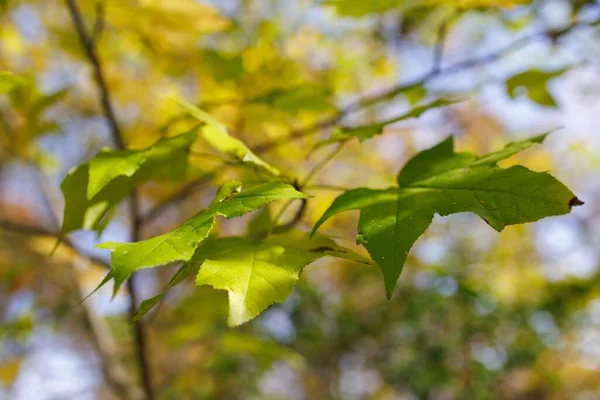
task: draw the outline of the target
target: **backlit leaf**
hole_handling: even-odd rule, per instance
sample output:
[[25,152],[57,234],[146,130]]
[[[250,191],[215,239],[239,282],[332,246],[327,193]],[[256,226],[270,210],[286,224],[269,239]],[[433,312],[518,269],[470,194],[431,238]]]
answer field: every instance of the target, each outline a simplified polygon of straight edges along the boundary
[[187,158],[189,150],[196,137],[196,132],[192,131],[175,137],[161,139],[153,145],[143,150],[115,150],[103,149],[91,160],[72,169],[62,182],[61,187],[65,200],[65,204],[62,231],[62,236],[79,229],[90,229],[101,231],[110,213],[118,203],[128,196],[135,186],[152,179],[166,178],[173,179],[180,179],[184,176],[188,163]]
[[[271,236],[257,242],[241,237],[229,237],[207,242],[203,249],[203,261],[196,279],[196,285],[210,285],[217,289],[229,291],[229,326],[238,326],[252,319],[273,303],[283,303],[290,293],[302,270],[305,266],[324,256],[332,256],[360,260],[360,257],[345,249],[338,246],[330,239],[323,237],[309,239],[306,235],[299,232],[293,232],[283,235]],[[368,265],[369,260],[361,260]]]
[[[211,231],[217,216],[222,216],[228,218],[238,217],[255,210],[275,200],[306,198],[305,194],[299,192],[291,185],[281,182],[269,182],[238,193],[227,184],[226,195],[218,195],[218,200],[213,202],[207,209],[201,211],[180,226],[169,233],[134,243],[127,243],[105,242],[96,247],[112,250],[112,267],[111,276],[115,281],[115,291],[117,291],[124,281],[129,278],[134,271],[144,268],[149,268],[177,261],[188,261],[193,256],[196,249]],[[234,186],[239,187],[237,181]]]
[[204,111],[189,103],[182,100],[176,100],[189,114],[205,124],[201,129],[202,137],[214,148],[238,161],[251,164],[274,176],[279,176],[280,172],[274,167],[267,163],[255,154],[240,140],[230,135],[226,126]]

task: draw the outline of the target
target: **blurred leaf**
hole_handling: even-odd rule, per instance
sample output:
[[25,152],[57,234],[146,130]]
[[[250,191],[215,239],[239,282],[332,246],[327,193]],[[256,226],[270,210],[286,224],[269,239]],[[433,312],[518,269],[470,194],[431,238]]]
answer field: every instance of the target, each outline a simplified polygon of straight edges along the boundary
[[274,222],[270,213],[269,207],[265,207],[258,211],[255,217],[248,223],[247,232],[247,236],[252,237],[250,238],[260,237],[264,234],[269,232]]
[[100,231],[106,224],[106,219],[117,204],[127,196],[135,186],[152,179],[166,178],[179,180],[183,178],[188,164],[187,157],[190,147],[196,139],[196,129],[187,133],[169,138],[163,138],[153,145],[143,150],[117,150],[103,149],[91,160],[72,169],[63,180],[61,187],[65,200],[64,214],[61,237],[77,229],[90,229]]
[[241,55],[236,53],[230,54],[223,53],[212,49],[206,49],[201,52],[202,61],[211,68],[215,75],[215,78],[220,81],[229,80],[236,80],[242,78],[244,75],[244,69]]
[[273,303],[284,303],[304,266],[324,256],[328,256],[357,259],[349,250],[339,247],[330,239],[323,237],[309,239],[304,233],[292,232],[288,234],[267,237],[259,242],[255,242],[243,237],[228,237],[207,242],[203,249],[204,261],[196,278],[196,285],[212,285],[215,289],[228,290],[230,311],[228,320],[229,326],[238,326],[254,318]]
[[374,0],[370,1],[356,0],[326,0],[323,4],[334,6],[338,14],[346,16],[359,17],[373,13],[381,13],[395,8],[405,10],[415,8],[441,6],[452,6],[463,9],[472,8],[508,8],[523,4],[530,3],[532,0],[459,0],[455,1],[449,0]]
[[226,353],[238,356],[242,354],[252,356],[259,364],[263,370],[271,366],[274,362],[282,360],[297,368],[304,364],[304,360],[302,355],[292,349],[275,342],[263,340],[251,335],[233,331],[228,331],[221,339],[219,343],[219,353]]
[[361,142],[371,138],[374,136],[383,134],[384,127],[387,125],[404,120],[412,118],[418,118],[423,114],[429,110],[445,106],[456,103],[455,101],[444,99],[438,99],[428,103],[415,107],[409,111],[403,114],[385,121],[373,124],[354,127],[342,127],[335,130],[330,138],[319,142],[314,147],[315,149],[333,143],[344,142],[353,138],[358,138]]
[[354,0],[327,0],[322,4],[335,7],[336,12],[340,15],[355,17],[360,17],[372,13],[378,13],[390,10],[391,9],[399,6],[403,3],[397,0],[374,0],[370,1]]
[[329,99],[330,95],[329,91],[325,88],[312,85],[300,85],[286,89],[277,89],[256,97],[251,100],[252,103],[264,103],[287,112],[291,114],[295,114],[303,110],[320,111],[330,111],[336,109]]
[[24,86],[26,83],[24,79],[19,76],[7,71],[0,71],[0,94],[7,93],[15,89],[20,86]]
[[385,190],[357,189],[345,192],[336,199],[315,225],[313,233],[328,219],[341,212],[349,210],[360,210],[357,242],[364,246],[383,272],[387,297],[391,296],[409,251],[414,243],[427,229],[436,213],[442,216],[462,212],[474,212],[499,232],[507,225],[536,221],[544,217],[569,213],[572,206],[582,204],[567,187],[547,173],[534,172],[522,166],[516,166],[506,169],[499,168],[495,163],[542,141],[547,135],[541,135],[524,141],[511,143],[501,150],[482,157],[469,153],[455,153],[452,136],[432,148],[418,154],[407,163],[397,176],[398,187]]
[[216,216],[223,216],[227,218],[238,217],[257,209],[275,200],[305,198],[306,195],[295,190],[293,186],[282,182],[269,182],[241,192],[223,196],[217,201],[212,203],[209,208],[203,210],[174,230],[166,234],[142,241],[131,243],[104,242],[96,247],[112,250],[112,269],[109,274],[115,281],[115,293],[129,276],[138,269],[154,267],[176,261],[189,261],[199,244],[208,236],[214,224]]
[[563,69],[551,72],[548,72],[532,69],[516,75],[506,81],[506,85],[507,91],[511,98],[516,98],[519,89],[523,88],[527,96],[533,101],[543,106],[550,107],[557,107],[555,100],[548,90],[547,87],[548,80],[561,75],[567,70]]
[[18,375],[22,360],[19,358],[8,360],[3,360],[0,364],[0,383],[5,384],[1,386],[11,387],[11,385],[16,379]]
[[34,326],[34,319],[32,313],[28,313],[13,320],[5,322],[0,325],[0,337],[3,341],[12,340],[25,341],[30,334]]
[[251,164],[263,170],[273,176],[279,176],[280,172],[275,168],[268,164],[255,154],[240,140],[230,135],[226,126],[219,122],[210,115],[191,104],[182,100],[176,100],[189,114],[207,125],[202,128],[202,137],[216,149],[238,161]]

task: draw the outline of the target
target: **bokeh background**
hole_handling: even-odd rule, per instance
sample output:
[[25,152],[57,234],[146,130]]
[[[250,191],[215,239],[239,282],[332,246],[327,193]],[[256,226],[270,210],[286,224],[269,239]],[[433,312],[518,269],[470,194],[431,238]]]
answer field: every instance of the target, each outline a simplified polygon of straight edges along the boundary
[[[387,187],[407,158],[454,133],[460,150],[482,153],[502,147],[507,141],[557,129],[545,143],[507,161],[556,175],[587,203],[570,214],[496,232],[475,216],[463,214],[438,219],[413,248],[392,300],[386,300],[379,270],[345,261],[323,259],[307,267],[289,299],[239,328],[227,328],[227,293],[187,282],[171,291],[163,302],[144,319],[152,381],[158,399],[600,399],[600,55],[599,2],[551,0],[523,1],[278,0],[81,0],[77,3],[98,54],[126,146],[142,149],[164,136],[183,132],[193,124],[170,97],[183,97],[212,113],[269,162],[301,178],[330,151],[324,148],[309,155],[312,146],[335,128],[332,118],[350,126],[382,120],[429,99],[452,97],[463,101],[387,127],[384,135],[362,143],[352,142],[316,176],[306,191],[313,195],[299,227],[307,231],[342,188]],[[112,143],[109,125],[101,107],[94,72],[73,25],[67,2],[52,0],[1,0],[0,5],[0,70],[15,72],[23,81],[0,99],[0,398],[20,400],[133,398],[138,374],[128,313],[130,298],[124,289],[111,301],[111,288],[105,288],[76,306],[103,279],[109,254],[92,247],[102,240],[128,240],[128,207],[122,206],[100,238],[90,232],[77,232],[50,258],[64,202],[58,185],[69,169]],[[233,177],[253,179],[246,171],[227,165],[198,142],[185,182],[149,182],[139,191],[143,237],[165,233],[208,204],[220,184]],[[357,214],[347,212],[328,223],[322,231],[361,252],[354,244]],[[164,267],[140,272],[138,284],[141,299],[161,292],[175,269]],[[252,216],[219,223],[220,234],[242,234]],[[274,215],[283,205],[273,204]]]

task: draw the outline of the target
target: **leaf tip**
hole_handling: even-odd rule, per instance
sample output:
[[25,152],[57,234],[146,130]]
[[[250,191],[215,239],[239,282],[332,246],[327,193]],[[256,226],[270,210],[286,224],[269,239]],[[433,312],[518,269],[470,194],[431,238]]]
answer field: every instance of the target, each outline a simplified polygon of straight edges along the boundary
[[571,209],[574,207],[581,206],[585,204],[585,203],[578,198],[576,197],[572,197],[574,198],[571,198],[568,204],[569,208]]
[[386,298],[389,302],[390,301],[393,293],[393,288],[390,289],[386,287],[386,291],[385,289],[386,294]]

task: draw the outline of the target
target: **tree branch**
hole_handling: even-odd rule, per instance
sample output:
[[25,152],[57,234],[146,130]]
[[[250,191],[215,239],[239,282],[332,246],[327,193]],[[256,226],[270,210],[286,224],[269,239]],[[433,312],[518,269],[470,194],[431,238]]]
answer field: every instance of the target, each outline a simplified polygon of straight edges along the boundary
[[451,15],[442,22],[439,28],[437,38],[434,49],[433,61],[433,65],[431,73],[439,73],[442,67],[445,45],[447,32],[449,25],[460,15],[459,11]]
[[[341,142],[337,147],[322,160],[314,166],[301,183],[295,185],[297,190],[302,191],[315,176],[331,161],[342,151],[346,143],[347,142]],[[271,231],[274,233],[283,233],[293,228],[296,224],[300,222],[305,214],[308,200],[306,199],[301,199],[301,203],[299,208],[296,212],[291,220],[284,224],[274,226]],[[281,210],[275,220],[276,223],[288,208],[295,200],[290,200]]]
[[101,64],[99,60],[93,40],[88,35],[82,15],[75,0],[65,0],[69,9],[71,17],[79,37],[80,41],[88,59],[93,68],[96,82],[99,88],[101,104],[104,114],[110,126],[110,132],[115,143],[118,148],[124,148],[123,136],[116,119],[115,113],[111,102],[109,93]]
[[[97,316],[87,302],[81,303],[82,311],[82,317],[88,330],[92,343],[102,362],[102,371],[108,385],[119,398],[138,400],[144,398],[143,394],[132,381],[125,368],[121,362],[119,352],[113,340],[109,329],[101,318]],[[46,237],[57,239],[60,234],[42,227],[18,224],[7,220],[0,220],[0,229],[16,234],[37,237]],[[110,269],[110,265],[102,259],[80,253],[68,239],[64,239],[61,244],[73,250],[79,259],[85,259],[104,268]],[[73,280],[77,289],[79,298],[83,299],[87,295],[79,283],[75,269],[73,269]]]
[[463,70],[467,70],[476,66],[490,64],[507,55],[527,45],[540,38],[546,37],[548,31],[542,31],[521,38],[502,48],[496,51],[483,56],[471,58],[461,61],[443,69],[437,69],[435,63],[433,69],[421,77],[392,87],[377,94],[362,97],[336,113],[336,114],[317,123],[291,132],[288,136],[258,145],[252,150],[257,153],[263,153],[280,146],[290,141],[299,139],[335,125],[342,119],[348,115],[359,110],[376,104],[392,98],[399,94],[420,86],[433,79],[459,72]]
[[[28,236],[47,237],[54,239],[58,239],[60,235],[58,232],[54,232],[45,228],[36,226],[26,225],[19,224],[8,220],[0,220],[0,229],[16,234]],[[95,264],[106,269],[110,269],[110,264],[100,258],[94,256],[82,254],[68,238],[63,238],[60,244],[69,248],[78,254],[86,258]]]
[[[72,20],[88,59],[94,70],[95,79],[99,89],[101,105],[105,116],[109,123],[111,135],[116,146],[121,149],[125,149],[122,132],[117,121],[100,61],[97,55],[94,40],[89,37],[80,11],[75,0],[66,0]],[[134,323],[134,335],[136,346],[137,360],[139,367],[142,386],[147,400],[151,400],[155,398],[151,380],[150,364],[147,346],[146,335],[143,322],[138,321]],[[137,192],[134,188],[129,199],[131,228],[131,238],[134,242],[140,239],[140,223],[138,213]],[[130,298],[129,318],[133,319],[137,306],[138,297],[136,291],[136,274],[133,273],[128,283]]]
[[174,194],[161,202],[141,217],[139,223],[143,226],[153,221],[165,211],[170,208],[182,202],[195,193],[198,188],[211,181],[215,175],[210,173],[200,177],[197,179],[185,185],[178,191]]

